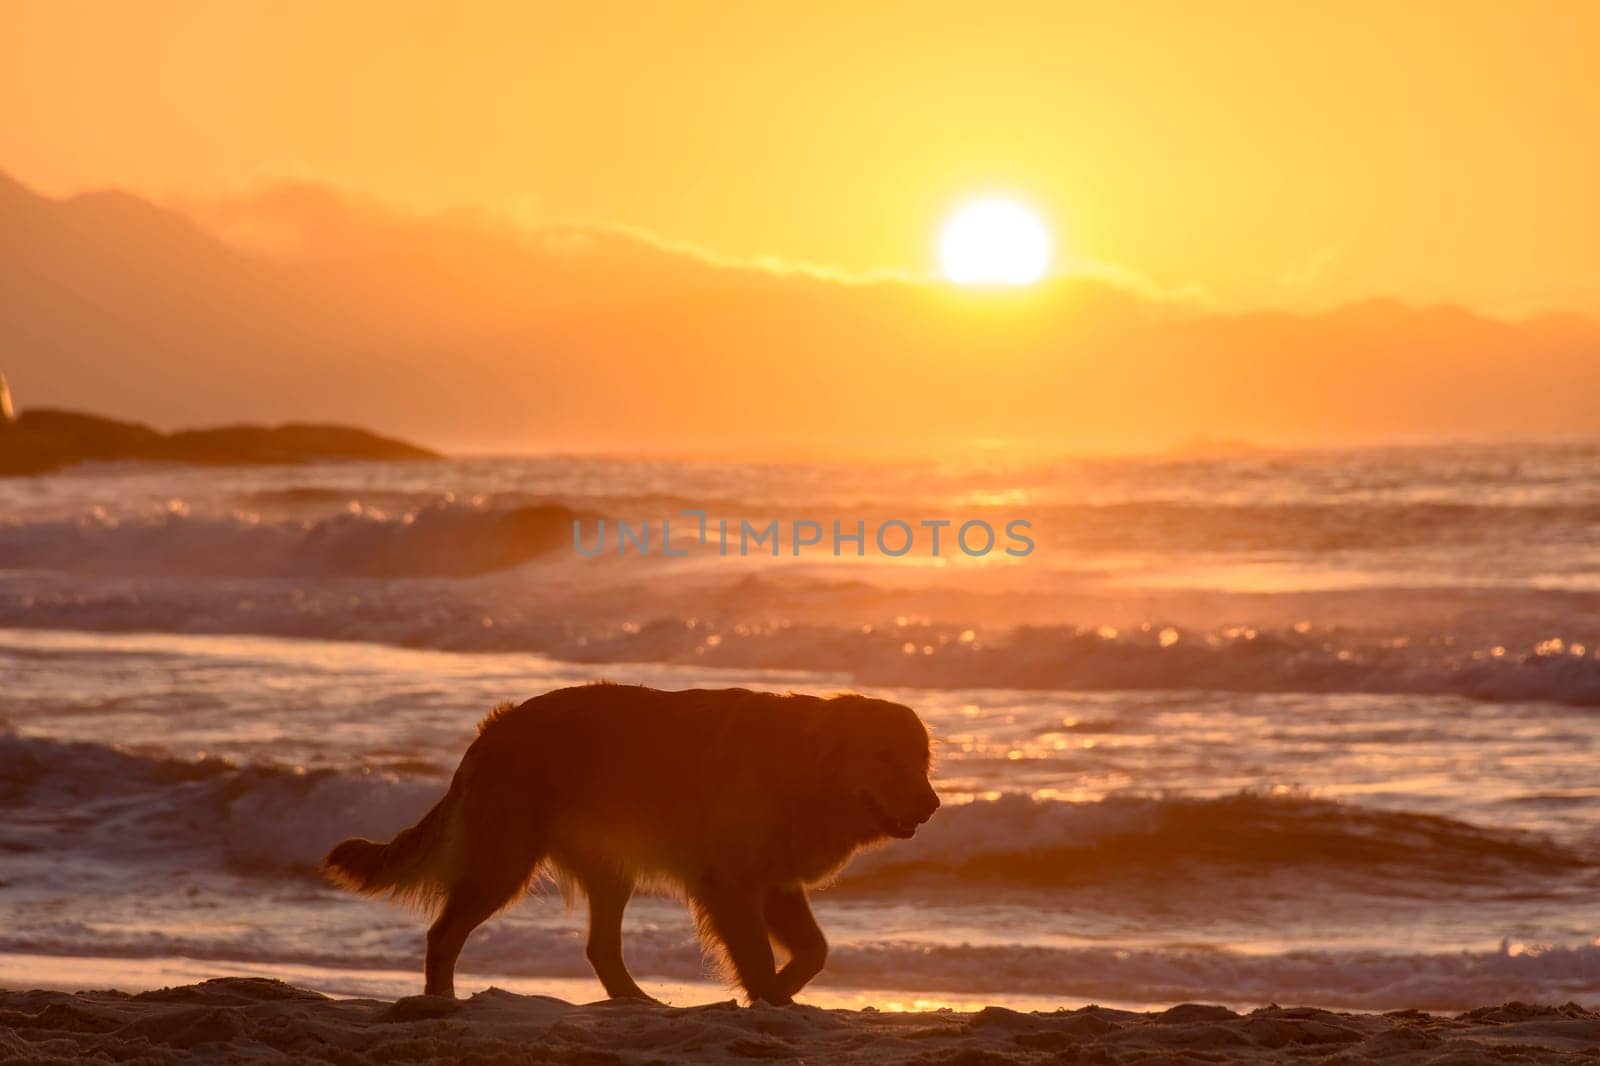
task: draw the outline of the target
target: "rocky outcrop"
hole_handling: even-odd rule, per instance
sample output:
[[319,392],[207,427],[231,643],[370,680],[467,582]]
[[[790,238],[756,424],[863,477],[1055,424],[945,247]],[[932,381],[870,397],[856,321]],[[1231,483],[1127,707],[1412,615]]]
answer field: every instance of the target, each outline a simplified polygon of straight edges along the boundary
[[[208,465],[253,464],[290,464],[335,460],[425,460],[441,458],[437,452],[355,427],[327,424],[241,425],[185,430],[166,434],[139,423],[125,422],[80,412],[44,408],[27,410],[8,418],[0,418],[0,476],[43,474],[85,461],[137,461]],[[0,383],[0,407],[9,407],[9,396]]]

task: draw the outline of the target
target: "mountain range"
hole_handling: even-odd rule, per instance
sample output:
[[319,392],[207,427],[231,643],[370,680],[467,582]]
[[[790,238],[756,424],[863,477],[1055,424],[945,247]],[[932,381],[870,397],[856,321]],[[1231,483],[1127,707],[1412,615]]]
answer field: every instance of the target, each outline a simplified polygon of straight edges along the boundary
[[317,185],[282,186],[244,200],[174,209],[116,190],[53,200],[0,175],[0,363],[19,405],[82,407],[167,428],[232,421],[356,422],[451,449],[952,456],[986,443],[1042,450],[1149,449],[1196,437],[1293,444],[1588,435],[1600,432],[1600,325],[1578,314],[1553,313],[1512,321],[1453,306],[1415,307],[1380,298],[1320,312],[1223,311],[1100,278],[1060,278],[1026,289],[960,289],[928,280],[843,278],[779,265],[734,263],[617,228],[584,224],[528,228],[469,211],[421,220],[385,211]]

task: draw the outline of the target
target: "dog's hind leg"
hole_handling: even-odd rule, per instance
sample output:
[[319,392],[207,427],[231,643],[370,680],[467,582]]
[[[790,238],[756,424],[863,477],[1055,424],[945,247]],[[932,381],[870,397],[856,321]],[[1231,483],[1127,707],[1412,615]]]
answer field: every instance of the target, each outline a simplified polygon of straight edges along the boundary
[[512,893],[491,891],[487,885],[459,885],[449,893],[443,910],[428,931],[425,970],[425,995],[454,997],[454,969],[458,956],[471,932],[510,901]]
[[528,885],[544,853],[532,833],[488,811],[469,809],[460,872],[445,896],[444,906],[428,932],[425,968],[425,995],[454,996],[454,967],[467,938],[476,927],[521,895]]
[[775,961],[768,929],[763,916],[763,896],[759,893],[711,882],[702,884],[693,892],[693,900],[703,933],[708,934],[723,945],[736,976],[745,989],[752,1004],[759,1001],[780,1005],[791,1003],[791,997],[777,990],[775,978]]
[[776,975],[775,989],[781,997],[792,997],[822,970],[827,956],[826,940],[811,911],[804,888],[775,888],[766,895],[764,907],[765,919],[774,939],[790,953],[790,959]]
[[621,927],[624,911],[633,891],[633,882],[625,873],[583,873],[579,879],[588,898],[589,918],[586,955],[609,997],[653,1000],[637,984],[627,970],[623,959]]

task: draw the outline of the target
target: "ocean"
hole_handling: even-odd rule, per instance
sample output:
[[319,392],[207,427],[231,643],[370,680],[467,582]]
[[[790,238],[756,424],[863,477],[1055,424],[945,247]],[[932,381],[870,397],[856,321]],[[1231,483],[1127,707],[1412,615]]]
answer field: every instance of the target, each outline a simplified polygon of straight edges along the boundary
[[[354,833],[386,839],[437,800],[480,719],[494,704],[597,678],[667,687],[734,686],[814,692],[858,689],[915,707],[935,735],[935,779],[946,805],[914,838],[865,852],[814,899],[833,953],[805,1001],[876,1007],[1290,1002],[1375,1010],[1600,999],[1600,445],[1462,446],[1017,462],[998,449],[906,464],[751,464],[562,456],[214,469],[103,465],[0,485],[0,982],[144,988],[229,973],[280,976],[335,993],[398,995],[420,990],[422,920],[321,884],[315,866],[330,844]],[[545,890],[481,928],[464,951],[458,989],[498,986],[583,1000],[602,995],[581,953],[583,915]],[[910,552],[791,550],[793,526],[944,522],[1028,523],[1028,553]],[[639,898],[625,924],[627,962],[645,989],[680,1003],[731,996],[710,978],[679,902]],[[686,509],[782,532],[779,550],[583,554],[604,521],[692,528]]]

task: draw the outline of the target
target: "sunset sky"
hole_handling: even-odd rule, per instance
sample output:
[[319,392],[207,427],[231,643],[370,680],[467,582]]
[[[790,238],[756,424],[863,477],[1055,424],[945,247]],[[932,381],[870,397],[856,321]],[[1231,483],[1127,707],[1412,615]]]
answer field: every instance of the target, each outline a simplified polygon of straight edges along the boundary
[[950,4],[691,4],[101,3],[0,1],[0,266],[0,364],[22,405],[84,407],[169,428],[207,421],[351,420],[454,450],[606,449],[765,454],[914,454],[984,442],[1047,450],[1157,450],[1197,439],[1316,444],[1600,434],[1600,67],[1600,4]]
[[1005,192],[1032,206],[1053,230],[1057,271],[1109,270],[1156,290],[1201,294],[1217,308],[1322,308],[1377,294],[1510,313],[1557,307],[1600,313],[1600,76],[1594,62],[1600,4],[1072,4],[538,5],[519,3],[0,3],[0,169],[48,196],[116,186],[172,204],[236,196],[285,178],[326,184],[405,212],[485,208],[531,224],[574,219],[633,229],[736,259],[767,257],[849,273],[931,273],[939,222],[970,196]]

